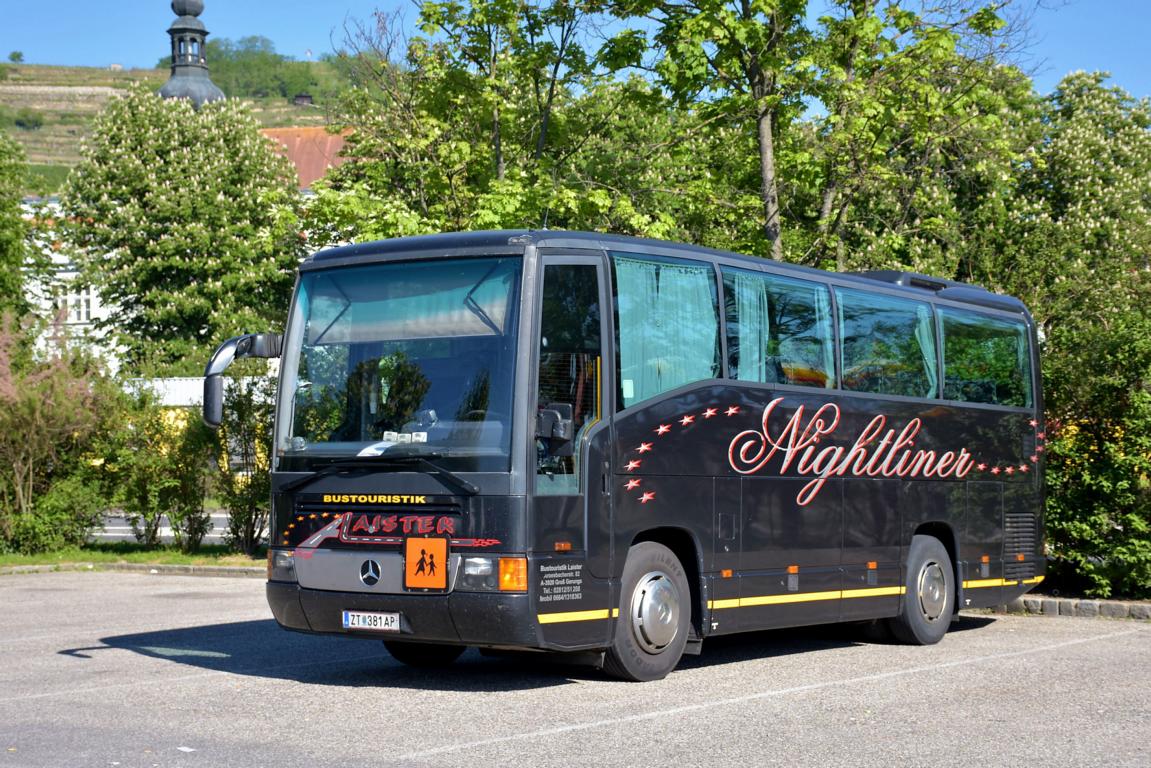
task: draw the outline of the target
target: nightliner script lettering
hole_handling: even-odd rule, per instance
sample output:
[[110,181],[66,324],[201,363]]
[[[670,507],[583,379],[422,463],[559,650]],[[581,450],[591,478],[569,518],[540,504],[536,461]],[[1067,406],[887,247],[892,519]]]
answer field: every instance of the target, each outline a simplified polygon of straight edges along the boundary
[[802,507],[813,501],[829,479],[835,477],[964,478],[974,466],[974,460],[966,449],[939,452],[914,448],[914,440],[923,427],[921,419],[913,418],[900,428],[888,426],[886,415],[877,415],[863,428],[851,446],[833,445],[819,446],[822,440],[834,434],[840,426],[841,415],[839,407],[832,403],[824,404],[809,416],[805,406],[800,405],[777,433],[773,431],[773,414],[785,398],[776,398],[765,407],[760,430],[744,430],[732,439],[728,450],[729,465],[738,473],[747,475],[761,471],[778,455],[782,458],[778,471],[781,476],[793,468],[797,475],[814,478],[801,489],[795,500]]

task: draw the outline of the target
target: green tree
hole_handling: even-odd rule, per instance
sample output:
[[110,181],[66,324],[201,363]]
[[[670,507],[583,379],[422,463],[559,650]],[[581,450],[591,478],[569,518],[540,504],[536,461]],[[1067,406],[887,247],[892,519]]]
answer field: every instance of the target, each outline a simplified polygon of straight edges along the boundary
[[24,62],[24,56],[23,52],[16,50],[10,52],[8,56],[8,60],[13,63],[19,64]]
[[25,183],[26,167],[21,146],[5,135],[0,133],[0,312],[14,312],[18,317],[28,311],[23,282],[23,270],[26,254],[25,241],[27,228],[21,211],[21,199]]
[[62,195],[62,205],[72,225],[68,231],[86,278],[96,287],[104,303],[116,310],[105,324],[125,348],[125,361],[131,371],[198,374],[211,349],[225,338],[246,330],[269,328],[281,323],[304,242],[298,217],[300,202],[291,166],[259,132],[257,123],[240,103],[228,100],[209,104],[197,111],[185,100],[165,101],[144,89],[136,89],[105,108]]
[[[289,97],[312,90],[319,83],[310,62],[298,62],[276,52],[273,41],[263,36],[247,36],[235,41],[227,38],[213,38],[205,44],[205,57],[213,80],[227,96],[234,98]],[[160,59],[159,68],[168,68],[171,64],[171,56]]]
[[1041,138],[1019,162],[1011,192],[985,220],[996,224],[971,228],[973,277],[992,288],[1020,296],[1033,308],[1045,338],[1043,352],[1049,435],[1047,530],[1056,572],[1077,574],[1093,594],[1151,595],[1151,407],[1147,392],[1151,389],[1151,324],[1146,309],[1151,299],[1148,256],[1151,252],[1151,103],[1105,84],[1105,74],[1076,73],[1065,78],[1044,104],[1040,116]]
[[[732,167],[732,143],[747,144],[731,126],[675,106],[648,82],[611,76],[622,59],[606,53],[592,55],[580,33],[586,17],[556,5],[524,9],[512,19],[502,18],[498,36],[482,16],[429,4],[424,8],[431,36],[406,42],[384,16],[338,61],[358,87],[339,104],[338,117],[352,131],[346,153],[356,160],[335,170],[309,206],[309,230],[319,243],[387,237],[441,230],[544,226],[593,229],[704,241],[717,245],[745,242],[741,235],[725,240],[731,229],[745,231],[744,196],[731,181],[747,174]],[[497,58],[498,86],[491,84],[480,51],[491,51],[496,37],[502,41]],[[465,39],[475,56],[459,54],[451,40]],[[609,58],[615,63],[595,69],[591,61]]]
[[121,505],[138,541],[150,546],[161,544],[160,531],[165,519],[169,522],[176,545],[187,553],[196,550],[211,527],[211,519],[204,506],[215,439],[194,410],[163,406],[152,391],[138,382],[129,382],[129,392],[118,411],[115,426],[95,441],[94,450],[103,456],[101,480],[109,485],[117,503]]
[[253,555],[267,534],[271,490],[269,470],[272,446],[272,426],[275,380],[267,376],[255,360],[236,365],[225,389],[224,420],[218,432],[219,491],[222,503],[228,512],[227,542],[238,551]]
[[802,211],[798,224],[811,239],[802,252],[790,247],[791,258],[838,270],[891,267],[955,277],[965,250],[964,219],[989,198],[1004,191],[1016,160],[1027,150],[1030,134],[1023,130],[1036,104],[1029,79],[1000,61],[1016,32],[997,6],[957,6],[911,13],[909,3],[880,5],[874,0],[839,2],[835,13],[822,17],[810,52],[816,75],[807,90],[827,108],[827,113],[810,119],[813,142],[806,142],[795,159],[799,177],[810,175],[816,183],[807,189],[790,185],[792,211]]
[[56,484],[76,475],[85,457],[90,438],[110,427],[105,418],[116,393],[94,360],[78,348],[71,347],[59,326],[47,334],[48,348],[29,356],[29,339],[44,329],[19,325],[8,312],[0,325],[0,542],[27,551],[46,549],[64,540],[82,539],[94,522],[90,503],[75,507],[60,503],[65,495],[75,500],[75,494],[65,494],[61,487],[52,498],[47,497]]
[[[609,5],[623,19],[655,19],[652,44],[656,57],[652,64],[661,81],[681,103],[710,111],[724,111],[754,132],[763,235],[769,256],[783,258],[783,220],[789,211],[794,219],[815,218],[819,237],[800,237],[800,247],[787,249],[791,259],[817,261],[835,239],[853,202],[863,195],[866,180],[886,171],[892,184],[899,168],[877,169],[895,152],[927,154],[948,124],[954,126],[969,118],[967,101],[951,86],[978,72],[976,50],[986,57],[998,49],[993,45],[963,45],[968,40],[993,40],[1006,33],[994,6],[947,4],[914,12],[909,1],[879,4],[877,0],[837,0],[826,4],[826,13],[814,27],[807,21],[813,5],[805,0],[769,0],[765,2],[701,3],[684,0],[618,0]],[[819,152],[796,145],[802,113],[814,98],[827,109],[826,117],[814,120]],[[819,185],[812,191],[815,215],[807,213],[787,196],[786,184],[805,179]],[[616,37],[633,43],[644,35],[631,29]]]

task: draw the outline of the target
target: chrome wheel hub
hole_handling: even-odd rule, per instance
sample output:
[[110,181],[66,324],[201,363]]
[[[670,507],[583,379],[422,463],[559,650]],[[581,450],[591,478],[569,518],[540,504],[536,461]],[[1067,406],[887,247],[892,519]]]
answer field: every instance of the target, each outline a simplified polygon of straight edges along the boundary
[[933,561],[925,563],[919,573],[917,588],[917,595],[922,615],[929,621],[936,621],[943,613],[947,604],[947,590],[945,574],[939,563]]
[[659,571],[652,571],[640,578],[631,596],[630,607],[632,631],[640,647],[650,654],[660,654],[677,636],[680,619],[680,596],[676,585],[668,575]]

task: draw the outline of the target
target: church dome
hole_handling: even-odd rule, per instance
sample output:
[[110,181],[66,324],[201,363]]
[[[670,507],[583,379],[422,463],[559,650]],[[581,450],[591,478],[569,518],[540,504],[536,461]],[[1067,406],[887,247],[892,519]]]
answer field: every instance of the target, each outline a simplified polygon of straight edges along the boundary
[[172,0],[171,5],[172,11],[178,16],[198,16],[204,11],[204,3],[200,0]]

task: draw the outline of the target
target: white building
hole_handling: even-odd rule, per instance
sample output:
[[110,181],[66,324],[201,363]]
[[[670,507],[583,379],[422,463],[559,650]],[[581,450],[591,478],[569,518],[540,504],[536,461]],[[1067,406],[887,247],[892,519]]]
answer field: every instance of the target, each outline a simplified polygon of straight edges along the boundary
[[[97,322],[109,319],[113,311],[101,303],[98,293],[79,279],[79,271],[68,250],[55,235],[55,224],[63,214],[57,198],[25,198],[21,203],[27,222],[36,223],[38,236],[34,242],[49,265],[48,273],[42,280],[37,270],[30,270],[32,277],[28,282],[26,291],[37,315],[50,322],[56,320],[70,344],[83,344],[105,360],[112,372],[118,369],[119,359],[118,351],[106,334],[97,327]],[[43,348],[52,338],[52,331],[40,341]]]

